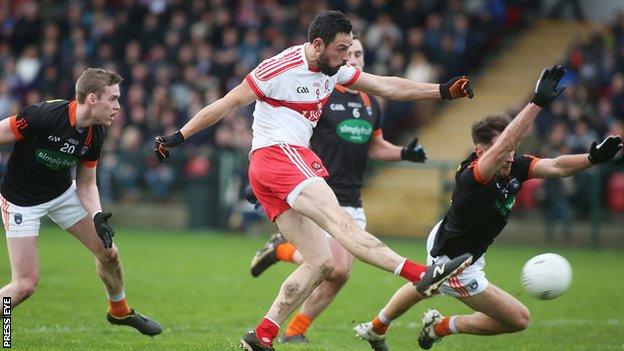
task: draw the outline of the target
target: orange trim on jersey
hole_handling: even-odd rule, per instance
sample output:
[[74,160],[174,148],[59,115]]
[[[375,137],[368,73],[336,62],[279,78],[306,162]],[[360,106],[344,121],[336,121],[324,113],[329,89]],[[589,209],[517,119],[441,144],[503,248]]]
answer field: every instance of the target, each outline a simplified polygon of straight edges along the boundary
[[337,84],[336,84],[334,88],[336,88],[334,89],[341,93],[345,93],[346,92],[346,88],[344,86]]
[[486,184],[490,181],[489,180],[485,180],[481,175],[478,169],[478,160],[476,160],[469,165],[469,167],[473,168],[473,174],[476,181],[481,184]]
[[92,139],[93,135],[92,126],[90,126],[88,130],[87,139],[86,137],[85,145],[87,146],[91,146]]
[[76,123],[76,116],[77,102],[74,100],[70,102],[68,106],[68,112],[70,125],[73,127]]
[[81,160],[81,164],[86,167],[89,168],[91,168],[96,167],[96,166],[98,162],[97,160],[95,161],[93,161]]
[[369,96],[364,92],[360,92],[359,94],[365,107],[368,108],[372,107],[371,106],[371,101]]
[[347,82],[342,85],[346,86],[349,86],[356,82],[360,75],[361,75],[361,71],[356,69],[354,74],[352,76]]
[[13,134],[16,139],[16,141],[19,141],[25,138],[23,136],[19,131],[17,125],[17,115],[14,115],[9,117],[10,118],[9,122],[11,130]]
[[373,131],[373,136],[378,137],[378,136],[382,136],[382,129],[380,128],[378,128]]
[[528,178],[533,178],[532,175],[532,171],[535,164],[541,159],[532,155],[524,155],[531,158],[532,158],[531,162],[529,166],[528,172],[527,174]]

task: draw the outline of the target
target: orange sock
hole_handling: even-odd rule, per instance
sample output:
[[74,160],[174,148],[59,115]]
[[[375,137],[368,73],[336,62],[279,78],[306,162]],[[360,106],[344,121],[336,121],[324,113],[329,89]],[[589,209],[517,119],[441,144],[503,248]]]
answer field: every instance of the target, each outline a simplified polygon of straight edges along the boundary
[[376,334],[380,335],[384,335],[386,332],[389,326],[381,321],[378,316],[377,317],[376,315],[372,321],[373,330]]
[[109,300],[109,311],[113,316],[118,317],[122,317],[127,315],[131,313],[131,311],[129,307],[125,298],[121,299],[123,300],[113,302]]
[[288,242],[286,242],[277,246],[276,251],[276,255],[277,259],[281,261],[292,262],[294,255],[294,254],[297,249],[294,245]]
[[312,318],[302,313],[298,313],[288,325],[285,332],[285,336],[300,335],[304,335],[307,330],[312,322]]
[[449,325],[450,321],[450,317],[444,317],[444,318],[441,322],[436,324],[434,327],[434,331],[437,336],[442,337],[452,334],[452,332]]

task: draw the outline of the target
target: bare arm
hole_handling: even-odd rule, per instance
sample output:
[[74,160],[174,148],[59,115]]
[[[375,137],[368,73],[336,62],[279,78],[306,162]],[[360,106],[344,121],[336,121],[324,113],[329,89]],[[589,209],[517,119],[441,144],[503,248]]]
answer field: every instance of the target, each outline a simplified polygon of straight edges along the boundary
[[401,150],[404,149],[400,146],[395,145],[389,142],[384,139],[382,134],[378,133],[373,135],[372,139],[369,145],[368,154],[369,157],[377,160],[388,161],[401,161]]
[[541,109],[542,108],[532,103],[529,103],[513,120],[504,130],[500,135],[492,147],[491,147],[479,158],[477,165],[480,177],[485,181],[489,181],[494,175],[507,156],[517,147],[524,137],[526,133]]
[[185,126],[180,129],[182,136],[186,139],[200,131],[213,125],[223,118],[226,115],[255,101],[257,97],[246,82],[241,82],[238,86],[233,89],[222,98],[205,107],[201,110],[187,122]]
[[11,126],[11,120],[14,116],[11,116],[0,121],[0,144],[6,144],[15,142],[17,139]]
[[88,167],[81,164],[77,167],[76,182],[77,194],[82,205],[87,211],[90,218],[94,217],[97,212],[102,212],[99,195],[99,192],[96,183],[96,167]]
[[362,72],[356,82],[351,85],[353,89],[366,92],[370,94],[380,96],[391,100],[402,101],[408,101],[424,99],[441,99],[440,84],[426,83],[418,83],[404,78],[380,76]]
[[481,156],[477,162],[480,178],[488,182],[494,175],[505,159],[517,147],[524,137],[533,122],[542,108],[547,105],[564,90],[556,87],[566,71],[562,66],[554,66],[543,71],[536,85],[533,99],[514,119],[504,130],[499,136],[495,143]]
[[564,155],[553,158],[541,159],[535,163],[531,171],[530,177],[535,178],[563,177],[567,177],[592,166],[588,158],[588,154],[576,154],[574,155]]

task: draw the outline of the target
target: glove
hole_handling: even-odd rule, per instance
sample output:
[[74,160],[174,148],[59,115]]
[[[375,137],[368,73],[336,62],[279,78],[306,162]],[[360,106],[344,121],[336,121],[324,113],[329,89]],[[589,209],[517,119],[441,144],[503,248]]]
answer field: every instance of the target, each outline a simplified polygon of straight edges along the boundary
[[557,89],[557,86],[561,79],[566,74],[566,69],[559,65],[546,69],[544,69],[536,85],[533,98],[531,102],[543,108],[559,96],[566,88]]
[[418,138],[414,138],[410,143],[401,150],[401,159],[413,162],[425,162],[427,158],[425,150],[422,145],[418,144]]
[[599,144],[595,140],[592,144],[590,148],[588,157],[589,161],[593,164],[598,164],[610,161],[623,147],[622,140],[621,136],[616,136],[610,135]]
[[109,249],[112,247],[114,232],[112,228],[108,223],[108,219],[113,215],[109,212],[97,212],[94,217],[93,220],[97,234],[101,240],[105,248]]
[[261,205],[256,196],[253,192],[253,191],[250,187],[245,190],[245,198],[249,203],[253,204],[255,209],[257,210]]
[[180,131],[178,131],[172,135],[164,136],[155,136],[155,152],[159,162],[163,163],[165,159],[169,158],[171,154],[167,147],[175,147],[179,145],[185,141],[184,137]]
[[441,97],[444,99],[450,100],[467,96],[471,99],[475,96],[472,88],[470,84],[470,79],[465,76],[461,76],[459,77],[455,77],[451,79],[445,83],[439,85],[440,93]]

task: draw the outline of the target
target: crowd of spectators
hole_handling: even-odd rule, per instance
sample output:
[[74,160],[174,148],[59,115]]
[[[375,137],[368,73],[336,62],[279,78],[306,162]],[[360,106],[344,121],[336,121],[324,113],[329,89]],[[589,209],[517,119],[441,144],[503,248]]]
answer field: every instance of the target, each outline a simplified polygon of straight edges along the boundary
[[[620,13],[612,25],[596,27],[587,38],[578,41],[570,48],[563,63],[568,70],[561,83],[566,89],[561,96],[540,113],[522,151],[544,157],[553,157],[563,154],[587,152],[594,141],[600,140],[609,135],[617,135],[624,136],[624,13]],[[541,188],[547,217],[547,236],[552,239],[556,223],[561,223],[563,237],[569,241],[572,236],[572,218],[588,218],[595,209],[591,199],[597,188],[600,193],[599,201],[604,209],[610,209],[616,212],[624,212],[624,186],[621,181],[624,177],[624,153],[620,152],[613,161],[594,170],[580,173],[570,178],[545,180]]]
[[[166,165],[159,165],[152,155],[153,136],[174,132],[199,110],[217,99],[240,82],[258,63],[290,46],[306,42],[307,26],[317,13],[328,8],[343,10],[353,22],[366,48],[367,69],[373,73],[403,76],[418,81],[442,81],[475,68],[487,53],[498,46],[505,31],[523,26],[527,20],[523,9],[536,1],[472,0],[415,0],[407,1],[373,0],[308,1],[302,0],[96,0],[88,1],[19,0],[0,3],[0,116],[8,116],[26,105],[43,100],[73,97],[73,82],[86,67],[95,66],[115,70],[123,76],[121,104],[122,111],[108,131],[103,157],[98,168],[100,193],[105,201],[134,201],[147,198],[170,202],[177,189],[192,186],[204,186],[219,199],[221,217],[227,216],[236,202],[246,182],[246,155],[250,146],[251,106],[225,118],[219,125],[196,136]],[[397,140],[400,132],[423,118],[413,104],[387,103],[384,126],[388,139]],[[1,156],[6,160],[7,150]]]

